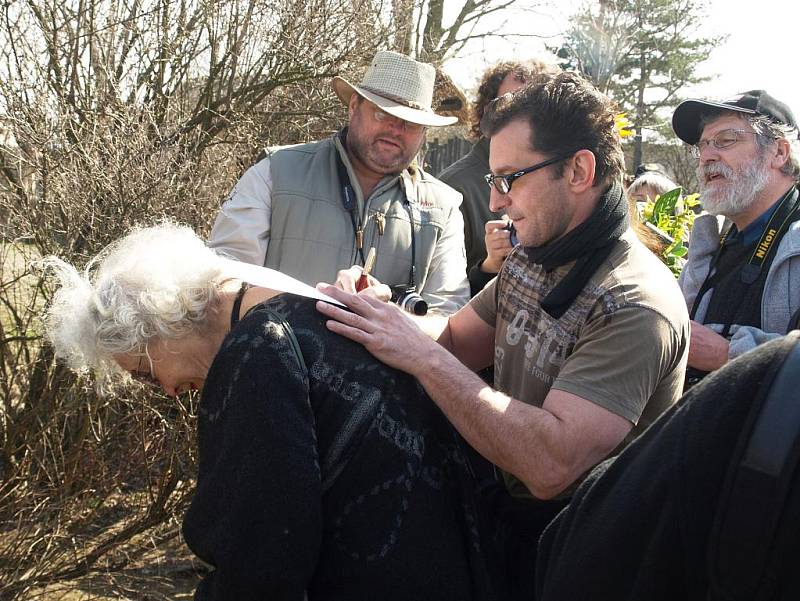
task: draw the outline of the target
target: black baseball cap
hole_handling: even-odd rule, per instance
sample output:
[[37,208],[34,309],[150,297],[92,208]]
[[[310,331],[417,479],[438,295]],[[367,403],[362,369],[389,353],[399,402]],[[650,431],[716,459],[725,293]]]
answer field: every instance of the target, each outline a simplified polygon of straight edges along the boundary
[[785,104],[776,99],[763,90],[750,90],[733,99],[720,102],[695,99],[687,100],[679,104],[675,110],[672,119],[673,130],[680,139],[689,144],[693,145],[698,142],[701,134],[700,124],[702,116],[718,114],[725,111],[731,111],[754,115],[761,115],[774,121],[797,129],[797,124],[790,108]]

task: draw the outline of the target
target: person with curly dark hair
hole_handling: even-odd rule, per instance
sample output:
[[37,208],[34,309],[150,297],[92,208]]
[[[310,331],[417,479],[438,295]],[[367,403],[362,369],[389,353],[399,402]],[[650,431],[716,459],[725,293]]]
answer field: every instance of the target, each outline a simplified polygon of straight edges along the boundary
[[465,245],[471,293],[473,297],[499,270],[500,265],[512,247],[509,230],[503,228],[507,223],[503,213],[491,211],[489,207],[489,192],[482,177],[489,172],[489,140],[481,135],[480,124],[487,106],[496,98],[519,88],[541,76],[553,75],[559,72],[558,67],[538,59],[523,62],[509,61],[499,62],[485,71],[478,89],[477,97],[473,106],[470,133],[476,142],[470,152],[441,173],[438,178],[461,193],[463,197],[461,208],[464,219]]

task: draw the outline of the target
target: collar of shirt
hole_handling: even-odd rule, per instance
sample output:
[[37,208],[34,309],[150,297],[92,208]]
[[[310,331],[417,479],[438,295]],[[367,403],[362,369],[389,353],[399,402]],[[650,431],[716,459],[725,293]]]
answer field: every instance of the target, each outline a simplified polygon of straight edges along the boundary
[[783,197],[776,201],[764,212],[760,216],[741,231],[738,230],[734,224],[732,227],[731,235],[727,238],[731,241],[736,241],[746,246],[751,244],[758,240]]

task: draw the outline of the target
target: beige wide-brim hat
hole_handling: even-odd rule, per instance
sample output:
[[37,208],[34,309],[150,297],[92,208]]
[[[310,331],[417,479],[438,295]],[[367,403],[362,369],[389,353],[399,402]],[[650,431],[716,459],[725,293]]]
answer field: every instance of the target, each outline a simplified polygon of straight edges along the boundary
[[332,84],[334,91],[344,104],[348,105],[351,97],[354,92],[372,102],[386,112],[402,120],[425,126],[445,126],[457,122],[457,117],[438,115],[431,110],[436,72],[432,65],[416,61],[407,56],[391,51],[380,51],[375,55],[360,84],[356,86],[339,76],[334,77]]

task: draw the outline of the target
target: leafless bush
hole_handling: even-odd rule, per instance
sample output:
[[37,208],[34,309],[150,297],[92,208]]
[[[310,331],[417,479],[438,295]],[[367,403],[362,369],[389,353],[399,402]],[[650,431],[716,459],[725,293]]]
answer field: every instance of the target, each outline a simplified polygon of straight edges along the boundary
[[78,377],[56,363],[49,348],[41,344],[41,314],[52,292],[50,285],[30,264],[42,255],[57,254],[80,265],[132,225],[153,223],[168,215],[205,233],[210,228],[220,200],[263,146],[301,141],[329,134],[340,122],[344,112],[329,90],[328,79],[336,73],[353,74],[388,37],[382,29],[384,6],[368,0],[225,0],[218,2],[155,0],[44,0],[5,3],[0,31],[0,549],[0,599],[29,598],[51,585],[92,587],[100,575],[113,584],[124,571],[177,535],[179,519],[191,495],[194,466],[193,400],[177,401],[134,387],[100,398],[87,377]]

